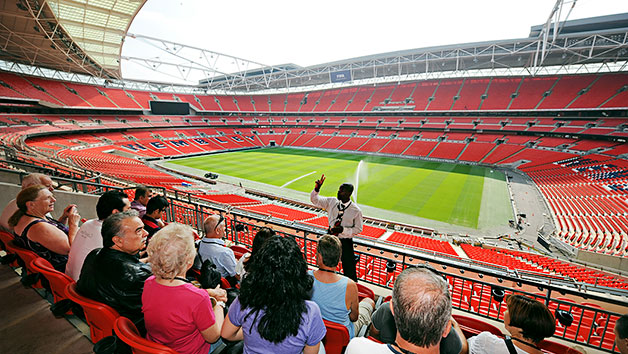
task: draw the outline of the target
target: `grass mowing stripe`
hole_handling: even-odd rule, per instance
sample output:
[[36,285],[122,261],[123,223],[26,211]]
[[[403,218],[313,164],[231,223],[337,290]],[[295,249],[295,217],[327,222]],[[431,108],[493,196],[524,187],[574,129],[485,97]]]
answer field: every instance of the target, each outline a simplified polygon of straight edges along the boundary
[[[461,193],[462,181],[467,177],[465,175],[450,173],[443,179],[439,179],[439,184],[432,195],[427,201],[421,210],[419,215],[432,219],[439,218],[442,220],[449,222],[451,219],[451,214],[460,193]],[[467,226],[466,223],[461,223]]]
[[480,204],[481,200],[482,192],[484,182],[482,177],[470,174],[467,177],[462,189],[468,191],[468,192],[460,194],[451,214],[451,223],[457,224],[468,223],[469,226],[477,228],[480,208],[474,208],[468,206]]

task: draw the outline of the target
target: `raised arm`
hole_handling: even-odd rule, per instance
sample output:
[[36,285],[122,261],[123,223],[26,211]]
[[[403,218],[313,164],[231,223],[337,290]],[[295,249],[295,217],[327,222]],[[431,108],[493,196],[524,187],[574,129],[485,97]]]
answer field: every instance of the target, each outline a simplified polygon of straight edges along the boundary
[[310,195],[310,201],[316,206],[328,210],[330,202],[336,198],[326,197],[321,197],[319,194],[320,189],[325,180],[324,173],[319,180],[315,181],[315,186],[313,190]]
[[316,181],[315,180],[315,185],[314,189],[316,192],[320,192],[320,188],[321,188],[325,180],[326,179],[324,174],[322,174],[320,179]]

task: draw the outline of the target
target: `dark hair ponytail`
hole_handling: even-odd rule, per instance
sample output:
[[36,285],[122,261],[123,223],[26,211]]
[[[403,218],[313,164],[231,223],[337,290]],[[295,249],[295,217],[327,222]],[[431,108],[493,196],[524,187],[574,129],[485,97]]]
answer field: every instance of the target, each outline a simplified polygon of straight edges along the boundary
[[10,226],[15,227],[21,218],[21,217],[25,215],[27,211],[26,203],[30,201],[34,201],[38,196],[40,191],[48,188],[43,185],[39,184],[28,187],[24,189],[19,192],[16,198],[16,204],[18,208],[10,218],[9,217],[8,223]]

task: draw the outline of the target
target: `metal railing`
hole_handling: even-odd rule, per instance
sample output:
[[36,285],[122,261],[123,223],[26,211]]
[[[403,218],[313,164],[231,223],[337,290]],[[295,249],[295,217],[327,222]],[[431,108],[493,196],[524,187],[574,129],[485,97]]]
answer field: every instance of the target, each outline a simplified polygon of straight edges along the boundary
[[[373,241],[356,238],[354,243],[359,281],[390,289],[399,273],[405,268],[427,263],[431,265],[445,277],[450,285],[453,308],[492,320],[503,321],[503,314],[506,309],[504,297],[510,294],[522,294],[542,301],[556,314],[556,310],[563,310],[570,314],[573,322],[568,326],[559,322],[554,337],[607,352],[615,351],[612,327],[621,314],[628,311],[628,292],[618,289],[605,288],[595,291],[566,277],[550,276],[507,269],[491,264],[480,265],[474,262],[444,256],[435,252],[423,252],[405,249]],[[202,235],[202,221],[211,214],[220,213],[227,217],[227,239],[234,243],[250,247],[257,229],[264,226],[271,227],[281,236],[294,238],[301,247],[307,263],[312,266],[316,265],[315,253],[318,238],[325,232],[321,229],[303,228],[298,224],[248,213],[222,205],[213,205],[195,202],[192,196],[184,192],[178,192],[170,195],[171,205],[168,214],[169,220],[185,223],[194,227]]]

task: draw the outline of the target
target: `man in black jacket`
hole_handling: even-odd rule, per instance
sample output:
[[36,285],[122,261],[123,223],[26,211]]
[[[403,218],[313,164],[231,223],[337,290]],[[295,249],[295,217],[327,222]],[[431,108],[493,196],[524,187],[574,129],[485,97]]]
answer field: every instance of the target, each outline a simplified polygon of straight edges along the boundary
[[144,331],[141,297],[145,280],[153,274],[149,265],[140,261],[138,254],[146,245],[147,232],[135,209],[113,214],[105,219],[102,226],[103,248],[94,250],[88,254],[83,265],[76,289],[83,295],[111,306],[123,316],[127,317],[135,323],[140,331]]

